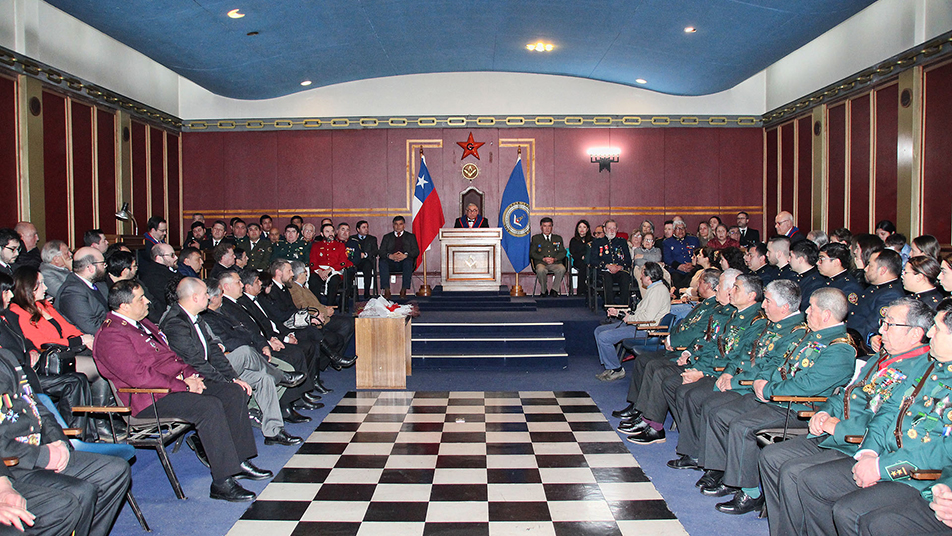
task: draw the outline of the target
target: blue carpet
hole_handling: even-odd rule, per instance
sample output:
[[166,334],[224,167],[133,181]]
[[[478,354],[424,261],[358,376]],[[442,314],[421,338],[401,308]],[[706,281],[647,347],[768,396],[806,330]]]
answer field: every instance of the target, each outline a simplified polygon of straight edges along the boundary
[[[408,379],[407,389],[424,391],[443,390],[570,390],[587,391],[612,424],[619,422],[610,417],[611,411],[626,405],[627,379],[604,384],[593,377],[602,370],[597,359],[592,332],[602,317],[583,307],[567,308],[551,307],[528,313],[479,313],[447,312],[424,313],[419,320],[433,322],[471,320],[481,322],[514,320],[565,321],[566,350],[569,354],[568,365],[556,370],[522,370],[511,368],[504,370],[416,370]],[[249,505],[213,501],[208,498],[209,474],[187,447],[170,457],[189,499],[182,501],[176,500],[155,454],[141,449],[133,468],[134,493],[156,535],[202,534],[212,536],[226,534]],[[647,446],[626,444],[688,532],[693,535],[765,536],[768,532],[766,520],[757,520],[753,514],[738,517],[721,514],[714,510],[713,505],[723,499],[702,497],[693,486],[700,473],[693,471],[674,471],[665,466],[666,461],[675,457],[676,432],[669,432],[666,443]],[[305,413],[314,418],[312,423],[288,426],[288,431],[294,435],[307,436],[355,383],[354,369],[348,369],[338,373],[329,370],[323,376],[325,383],[336,391],[324,397],[326,408]],[[264,446],[260,433],[256,431],[259,455],[255,460],[256,465],[276,471],[282,467],[295,451],[296,447]],[[113,532],[117,535],[134,535],[143,533],[130,509],[124,506]],[[260,493],[268,482],[243,482],[250,489]]]

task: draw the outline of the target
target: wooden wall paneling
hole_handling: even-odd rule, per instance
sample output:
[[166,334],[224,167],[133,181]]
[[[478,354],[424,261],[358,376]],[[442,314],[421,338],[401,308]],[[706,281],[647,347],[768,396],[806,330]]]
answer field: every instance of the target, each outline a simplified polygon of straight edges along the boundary
[[166,212],[166,201],[167,197],[166,186],[166,175],[165,166],[166,162],[165,147],[165,131],[159,128],[151,127],[149,131],[149,182],[150,196],[149,217],[158,215],[168,219]]
[[131,124],[132,180],[131,205],[140,234],[145,233],[147,221],[150,216],[148,169],[148,149],[147,128],[145,124],[133,120]]
[[850,100],[849,159],[849,227],[855,233],[868,233],[873,231],[875,223],[870,223],[871,206],[870,170],[871,132],[870,93]]
[[665,199],[666,219],[678,214],[684,218],[690,232],[694,232],[702,219],[709,219],[714,211],[712,206],[719,197],[719,168],[717,161],[720,150],[718,139],[719,130],[714,129],[665,129],[664,134],[664,177],[663,184]]
[[[331,133],[329,143],[321,156],[322,162],[319,190],[315,190],[315,199],[309,200],[308,206],[320,208],[322,216],[333,216],[335,223],[346,221],[353,227],[357,221],[371,214],[388,214],[387,208],[408,207],[406,199],[406,164],[392,170],[387,159],[389,140],[386,130],[362,131],[348,130]],[[445,178],[441,172],[441,151],[437,149],[426,150],[427,165],[441,200],[446,198],[446,190],[442,182]],[[410,210],[403,214],[407,221],[407,229],[412,229]],[[390,190],[391,185],[397,183],[404,185],[403,189]],[[413,157],[419,166],[419,152]],[[384,217],[384,229],[391,230]],[[444,213],[448,206],[443,203]]]
[[[763,214],[763,197],[764,131],[760,128],[745,128],[743,129],[723,129],[718,131],[719,147],[719,154],[716,161],[719,168],[718,198],[717,202],[721,207],[719,215],[728,226],[736,224],[736,213],[743,209],[750,215],[750,225],[763,233],[761,226]],[[772,233],[773,216],[770,217],[768,228]],[[684,192],[685,196],[690,196],[691,192]]]
[[952,188],[949,181],[952,176],[952,131],[949,127],[952,122],[952,108],[949,104],[952,100],[952,63],[947,63],[924,71],[923,101],[924,107],[922,157],[922,211],[923,233],[936,236],[943,245],[948,245],[952,240]]
[[[664,218],[666,191],[661,186],[665,176],[665,161],[657,157],[665,152],[665,129],[650,128],[646,129],[613,129],[611,144],[621,149],[620,162],[612,165],[611,177],[601,177],[579,182],[574,188],[568,189],[574,178],[558,167],[554,167],[564,182],[564,198],[579,199],[584,191],[592,185],[591,181],[609,180],[608,200],[621,231],[629,233],[646,219],[651,221],[660,232]],[[597,170],[599,164],[592,164],[589,157],[584,153],[578,157],[592,170]],[[606,218],[595,216],[588,219],[592,225],[600,224]],[[680,204],[688,205],[696,203],[689,201]],[[574,222],[572,222],[572,234],[574,235]]]
[[787,211],[793,214],[796,182],[795,177],[796,169],[796,153],[795,149],[796,139],[794,122],[791,121],[781,126],[779,130],[780,186],[780,210]]
[[[278,188],[278,184],[291,183],[309,184],[318,181],[327,181],[321,169],[311,169],[307,174],[278,178],[278,162],[283,156],[279,150],[277,140],[279,132],[242,132],[226,137],[222,153],[224,164],[221,175],[207,178],[205,186],[222,190],[224,203],[222,212],[226,221],[233,217],[249,217],[258,213],[263,200],[273,199],[276,192],[279,199],[282,193]],[[287,193],[285,208],[292,209],[310,206],[313,200],[299,193]],[[306,153],[296,157],[306,161]],[[278,214],[272,214],[278,224]]]
[[[893,82],[886,86],[875,90],[875,139],[875,176],[873,196],[875,200],[874,213],[874,222],[885,219],[893,222],[897,222],[897,165],[898,143],[898,118],[899,96],[898,83]],[[906,233],[907,229],[900,231]]]
[[813,135],[812,116],[806,116],[798,119],[797,138],[797,196],[796,225],[801,229],[812,229],[813,203],[812,189],[813,157],[812,139]]
[[[219,133],[184,133],[182,137],[183,195],[182,219],[184,228],[188,229],[192,220],[192,212],[206,212],[206,219],[212,219],[211,212],[224,210],[224,189],[210,186],[223,175],[224,165],[224,144],[231,134]],[[276,208],[276,198],[262,193],[260,204],[267,206],[272,213]],[[266,192],[269,185],[258,186],[260,192]]]
[[846,134],[847,130],[846,117],[846,103],[841,103],[828,108],[828,127],[827,131],[828,139],[828,186],[827,190],[828,200],[828,230],[836,229],[845,225],[846,173],[846,161],[847,145]]
[[0,75],[0,190],[7,194],[0,196],[0,226],[11,227],[15,225],[19,218],[19,197],[17,124],[17,81]]
[[766,238],[773,234],[773,226],[776,216],[780,211],[778,202],[779,182],[779,128],[773,128],[766,131],[765,152],[766,156],[765,167],[765,223],[766,229],[762,229],[763,233],[762,238]]
[[95,204],[98,200],[94,198],[94,186],[95,168],[93,130],[93,116],[94,108],[70,99],[71,125],[72,198],[68,200],[72,205],[73,213],[72,234],[69,238],[70,244],[74,248],[82,244],[83,235],[85,231],[94,227],[94,214]]
[[180,144],[181,138],[179,134],[166,133],[166,155],[168,212],[167,217],[169,228],[167,242],[176,247],[180,246],[183,226],[182,218],[180,217],[181,209],[180,201],[181,197],[180,162]]
[[50,92],[43,92],[43,130],[44,182],[46,221],[46,240],[55,238],[69,240],[69,218],[70,210],[68,192],[68,166],[69,162],[67,154],[67,98]]
[[108,234],[116,234],[117,224],[114,216],[119,208],[117,197],[116,122],[116,114],[105,110],[97,109],[96,133],[97,139],[97,172],[96,195],[98,199],[98,212],[99,216],[98,227]]

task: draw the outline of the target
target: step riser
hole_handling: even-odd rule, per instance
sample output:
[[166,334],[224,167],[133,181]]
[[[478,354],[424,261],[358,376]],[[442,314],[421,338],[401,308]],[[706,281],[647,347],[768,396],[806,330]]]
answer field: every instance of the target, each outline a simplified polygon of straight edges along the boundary
[[412,358],[412,367],[420,369],[433,369],[437,368],[448,369],[487,369],[506,368],[529,369],[543,369],[552,370],[568,366],[568,358],[564,356],[531,357],[531,358],[524,357],[475,358],[443,358],[439,357],[417,358]]
[[469,344],[464,341],[432,341],[426,342],[416,341],[412,342],[412,354],[419,354],[480,354],[531,353],[564,352],[565,344],[563,339],[554,341],[475,341]]

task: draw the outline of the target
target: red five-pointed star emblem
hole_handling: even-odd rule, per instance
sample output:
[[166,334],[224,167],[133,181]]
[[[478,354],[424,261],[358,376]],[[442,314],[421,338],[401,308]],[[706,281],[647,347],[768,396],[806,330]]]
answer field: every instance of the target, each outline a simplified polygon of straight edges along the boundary
[[466,158],[467,156],[471,155],[478,159],[480,158],[478,154],[478,149],[486,142],[475,142],[472,133],[469,133],[468,140],[464,142],[456,142],[460,147],[464,149],[463,156],[462,154],[461,160]]

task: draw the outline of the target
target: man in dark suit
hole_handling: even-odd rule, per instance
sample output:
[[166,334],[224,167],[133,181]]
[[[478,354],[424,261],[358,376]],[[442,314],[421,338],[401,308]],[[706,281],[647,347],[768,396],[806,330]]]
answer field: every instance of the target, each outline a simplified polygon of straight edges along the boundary
[[465,212],[465,216],[455,219],[454,228],[488,228],[489,226],[488,221],[479,213],[479,209],[477,205],[473,203],[469,203],[466,208]]
[[346,244],[348,251],[353,251],[353,258],[351,259],[354,264],[355,271],[362,274],[364,293],[364,300],[369,300],[371,296],[371,291],[373,284],[374,270],[378,253],[378,245],[376,237],[369,234],[369,225],[367,221],[362,220],[357,222],[356,227],[357,234],[350,237]]
[[789,237],[792,245],[806,239],[806,235],[794,225],[794,219],[791,213],[782,210],[775,218],[775,227],[777,235]]
[[748,227],[749,221],[749,216],[747,212],[742,211],[737,214],[736,219],[740,234],[739,242],[742,247],[747,247],[760,241],[759,231],[755,229]]
[[211,251],[215,264],[210,271],[208,277],[213,278],[217,277],[226,270],[235,267],[236,257],[234,250],[236,245],[224,240]]
[[75,252],[73,262],[73,273],[66,277],[54,302],[55,306],[60,313],[83,333],[94,334],[100,327],[108,312],[105,281],[106,265],[102,252],[90,247],[83,247]]
[[41,256],[41,250],[37,247],[38,239],[38,235],[36,227],[30,222],[26,221],[21,221],[16,224],[15,230],[18,234],[21,245],[20,251],[14,269],[23,266],[29,266],[38,269],[42,261]]
[[155,309],[164,312],[169,306],[166,297],[170,281],[175,277],[175,265],[177,257],[172,246],[162,243],[152,247],[149,255],[149,259],[140,265],[137,273],[140,280],[150,291],[156,302]]
[[186,363],[191,365],[204,379],[219,382],[232,382],[242,387],[249,396],[254,396],[262,413],[262,429],[266,444],[294,445],[303,442],[300,437],[290,436],[284,429],[274,378],[269,375],[255,355],[247,350],[236,349],[226,358],[224,344],[217,338],[201,313],[207,309],[209,298],[206,285],[199,279],[185,278],[178,284],[177,291],[178,302],[174,304],[165,316],[160,327],[166,333],[170,346]]
[[13,266],[17,259],[19,254],[20,242],[18,234],[12,229],[4,228],[0,230],[0,261],[0,273],[4,273],[12,277],[13,271]]
[[119,388],[143,387],[168,388],[171,392],[166,395],[155,395],[156,402],[147,394],[132,394],[120,402],[131,406],[132,415],[144,417],[155,415],[180,418],[194,424],[200,441],[192,440],[190,444],[198,453],[203,452],[212,473],[210,498],[237,502],[252,501],[256,495],[242,487],[235,479],[244,478],[262,480],[274,476],[271,472],[257,468],[248,460],[257,454],[248,414],[245,391],[235,383],[206,380],[171,350],[163,333],[145,318],[148,311],[148,303],[141,286],[136,280],[117,282],[110,291],[110,312],[95,338],[93,353],[101,373]]
[[419,255],[419,246],[415,237],[412,233],[405,231],[406,223],[404,217],[398,215],[393,218],[392,223],[394,231],[383,236],[380,243],[379,254],[380,260],[379,264],[380,286],[383,290],[383,294],[388,300],[391,296],[390,289],[390,272],[400,272],[402,276],[402,283],[400,293],[400,298],[405,298],[412,281],[412,275],[416,265],[416,259]]
[[[543,217],[540,222],[541,232],[531,237],[529,253],[533,270],[536,274],[541,290],[541,295],[558,296],[558,291],[566,271],[564,260],[566,256],[566,246],[561,236],[553,233],[553,220],[548,217]],[[550,272],[554,275],[553,283],[551,291],[547,291],[547,276]]]

